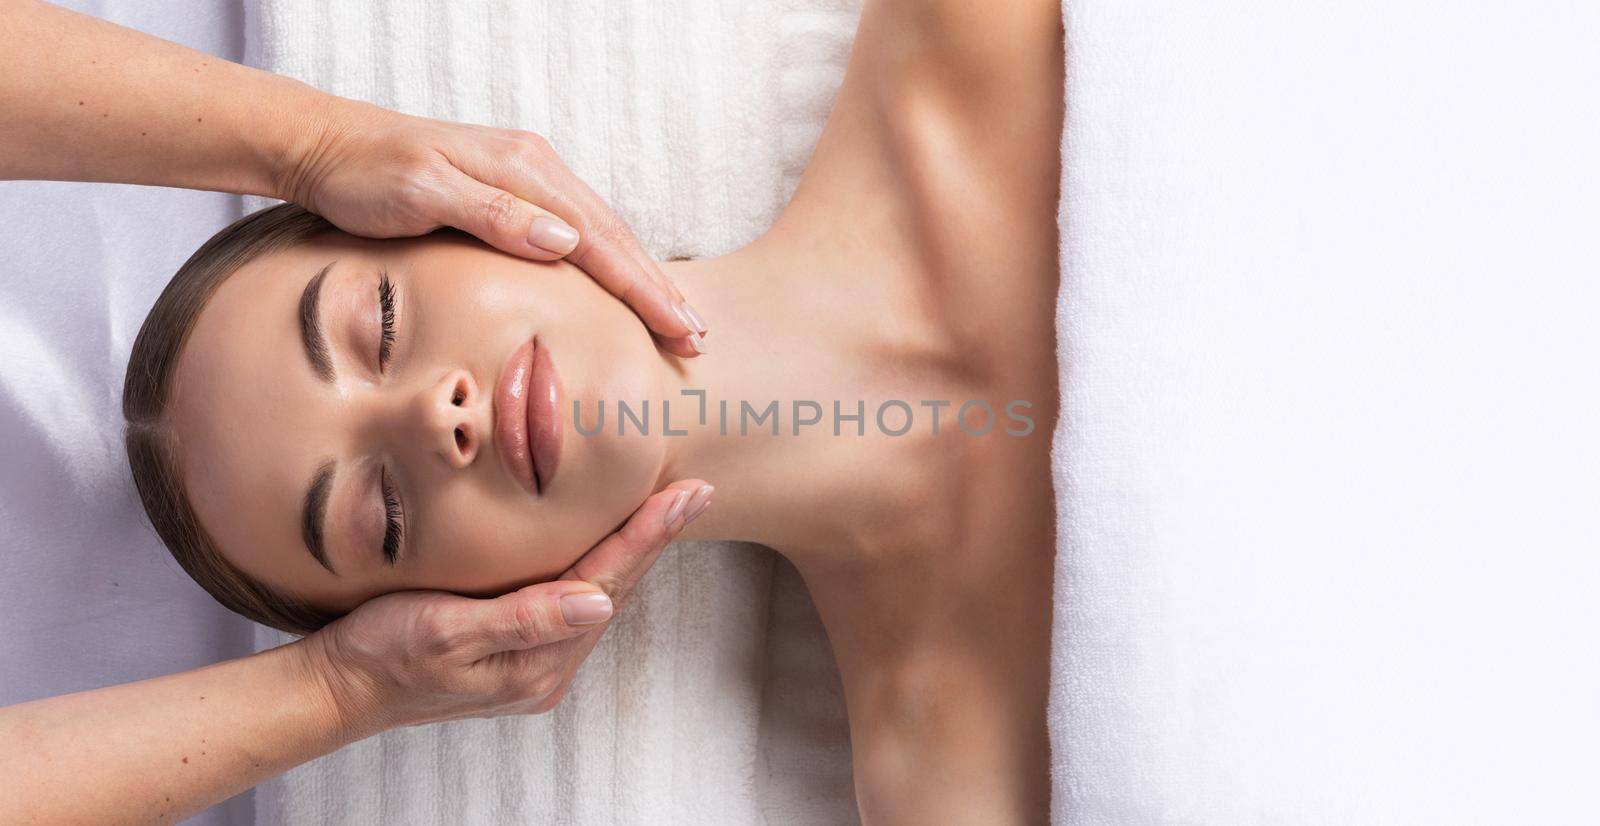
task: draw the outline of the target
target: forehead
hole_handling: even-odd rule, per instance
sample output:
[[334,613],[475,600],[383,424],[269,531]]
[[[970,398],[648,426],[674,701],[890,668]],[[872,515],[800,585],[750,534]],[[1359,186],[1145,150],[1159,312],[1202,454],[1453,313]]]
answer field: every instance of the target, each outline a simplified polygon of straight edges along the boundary
[[175,458],[186,493],[200,521],[225,556],[236,565],[269,584],[304,583],[319,567],[303,549],[299,530],[301,501],[310,477],[329,449],[329,435],[319,430],[319,411],[326,410],[336,390],[318,379],[304,353],[298,323],[298,300],[309,279],[336,257],[342,262],[363,254],[363,249],[334,234],[269,254],[246,264],[223,282],[203,308],[179,356],[173,379],[169,416],[177,447]]

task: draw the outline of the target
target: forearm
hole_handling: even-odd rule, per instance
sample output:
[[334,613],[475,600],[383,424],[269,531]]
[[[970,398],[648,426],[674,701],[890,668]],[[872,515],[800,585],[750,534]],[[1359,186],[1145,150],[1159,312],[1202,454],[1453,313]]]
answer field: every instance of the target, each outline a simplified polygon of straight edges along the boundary
[[0,115],[0,179],[71,180],[131,183],[278,196],[280,172],[314,135],[323,112],[340,100],[296,81],[239,65],[139,32],[33,0],[0,0]]
[[295,643],[258,654],[171,676],[41,700],[0,710],[0,823],[15,824],[176,822],[303,762],[332,751],[356,736],[299,646]]

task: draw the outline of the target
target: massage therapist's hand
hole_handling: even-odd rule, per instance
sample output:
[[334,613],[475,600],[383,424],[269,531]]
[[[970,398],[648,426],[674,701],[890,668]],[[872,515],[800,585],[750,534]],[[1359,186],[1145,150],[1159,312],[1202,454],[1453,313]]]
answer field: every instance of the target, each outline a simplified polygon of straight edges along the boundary
[[710,488],[697,480],[682,481],[648,499],[619,531],[591,550],[559,581],[532,586],[496,599],[477,600],[433,592],[400,593],[377,598],[313,635],[266,651],[182,673],[0,707],[0,824],[173,823],[304,762],[391,727],[453,718],[544,711],[558,702],[575,671],[606,626],[603,594],[619,606],[668,542],[709,503]]
[[277,178],[278,197],[303,205],[351,234],[383,238],[421,235],[445,225],[460,229],[507,253],[536,260],[568,259],[629,305],[677,356],[692,357],[703,351],[704,322],[614,212],[565,166],[548,141],[536,133],[421,118],[342,98],[332,98],[309,112],[302,136]]
[[703,351],[704,323],[613,211],[569,171],[543,139],[532,133],[417,118],[324,93],[297,81],[227,61],[125,28],[33,0],[0,0],[0,163],[0,178],[121,182],[264,195],[298,202],[350,233],[378,237],[410,236],[453,225],[512,255],[544,260],[566,257],[631,307],[671,352],[687,358]]
[[669,541],[709,504],[710,486],[699,480],[680,481],[647,499],[619,531],[600,543],[557,580],[525,587],[494,599],[474,599],[433,591],[398,592],[374,598],[343,618],[303,640],[313,671],[323,676],[344,725],[354,738],[394,727],[452,719],[547,712],[561,700],[577,669],[610,621],[614,606],[620,606]]

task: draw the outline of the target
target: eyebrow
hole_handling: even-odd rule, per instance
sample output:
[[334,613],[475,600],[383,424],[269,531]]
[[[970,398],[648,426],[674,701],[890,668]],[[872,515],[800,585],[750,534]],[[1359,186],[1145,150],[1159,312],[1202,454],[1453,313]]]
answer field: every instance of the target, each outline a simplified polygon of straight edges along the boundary
[[331,492],[336,464],[330,460],[321,465],[314,475],[305,495],[302,517],[302,534],[304,542],[312,557],[323,567],[336,576],[338,575],[328,560],[324,549],[323,538],[327,507]]
[[307,357],[320,379],[327,383],[333,383],[335,375],[327,341],[320,320],[321,289],[327,274],[337,261],[331,261],[311,278],[304,289],[299,300],[298,312],[301,337]]

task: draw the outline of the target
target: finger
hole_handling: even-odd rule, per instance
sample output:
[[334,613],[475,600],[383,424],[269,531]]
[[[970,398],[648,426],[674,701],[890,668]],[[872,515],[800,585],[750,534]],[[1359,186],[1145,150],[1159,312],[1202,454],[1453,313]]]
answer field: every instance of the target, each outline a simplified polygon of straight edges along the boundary
[[576,225],[582,238],[567,258],[633,309],[653,332],[666,339],[691,338],[705,332],[704,321],[686,303],[681,293],[643,248],[626,224],[584,183],[564,167],[560,168],[562,198],[552,199],[550,207]]
[[552,708],[570,686],[581,666],[609,627],[607,623],[577,637],[552,645],[520,651],[511,651],[496,655],[492,659],[503,680],[518,680],[526,689],[532,689],[519,705],[524,706],[518,713],[541,713]]
[[662,269],[659,263],[645,251],[634,235],[627,233],[620,241],[639,267],[653,274],[656,281],[667,294],[679,319],[691,330],[700,334],[676,339],[691,350],[690,356],[706,353],[706,348],[701,337],[709,333],[708,325],[695,309],[686,299],[675,283]]
[[694,358],[707,349],[703,339],[701,341],[699,350],[695,349],[694,343],[688,338],[668,339],[655,336],[661,348],[680,358]]
[[[646,500],[621,529],[596,546],[555,583],[595,585],[612,595],[613,605],[620,605],[667,545],[691,519],[708,506],[713,487],[698,479],[677,482]],[[579,631],[578,635],[543,644],[497,650],[477,661],[500,676],[496,679],[518,683],[528,693],[523,705],[530,714],[550,710],[608,626],[604,620]]]
[[535,648],[501,652],[479,661],[479,665],[492,671],[502,685],[513,686],[517,703],[541,703],[551,694],[561,691],[569,684],[607,626],[602,624],[594,630],[579,637]]
[[709,499],[713,488],[701,480],[684,480],[673,484],[647,499],[617,532],[608,537],[582,557],[563,575],[563,579],[583,580],[600,587],[610,595],[614,603],[620,605],[666,546]]
[[463,173],[454,172],[442,188],[443,202],[437,205],[434,220],[472,234],[491,246],[510,254],[535,260],[557,260],[571,253],[579,244],[580,234],[561,218],[506,191],[483,183]]
[[636,235],[625,227],[617,242],[632,258],[638,267],[648,273],[651,277],[663,290],[678,312],[680,319],[686,322],[691,330],[706,333],[706,327],[690,312],[684,296],[675,283],[666,274],[655,259],[644,250]]
[[[583,240],[592,236],[578,232],[556,214],[458,172],[442,188],[448,193],[433,220],[468,232],[504,252],[535,260],[554,260],[567,257],[631,307],[661,337],[664,349],[682,358],[693,358],[707,349],[696,327],[704,327],[697,314],[682,301],[682,297],[624,229],[600,231],[599,235],[622,233],[622,240],[603,242]],[[627,258],[634,274],[617,275],[619,254]],[[658,324],[664,317],[676,325],[671,332],[663,332]],[[598,244],[602,248],[599,255],[591,254]],[[606,277],[597,276],[596,271],[612,273]]]
[[610,618],[614,608],[604,589],[590,583],[570,580],[558,580],[529,586],[493,599],[472,601],[472,606],[463,612],[460,621],[466,624],[461,652],[472,660],[479,660],[501,652],[533,649],[558,643],[575,637]]
[[631,308],[654,333],[667,338],[687,338],[699,335],[679,306],[675,291],[658,282],[649,268],[641,265],[622,240],[629,232],[619,224],[606,224],[597,229],[580,229],[581,240],[567,258]]
[[708,349],[704,337],[708,331],[707,326],[696,310],[687,302],[672,280],[662,271],[658,263],[645,252],[634,237],[630,235],[620,242],[638,266],[655,274],[657,282],[667,293],[673,304],[673,310],[683,324],[691,330],[690,335],[674,339],[660,335],[656,336],[663,348],[682,358],[691,358],[707,353]]
[[602,624],[594,631],[575,638],[527,649],[498,652],[477,662],[474,667],[492,675],[491,682],[498,685],[512,704],[538,703],[551,694],[561,690],[575,675],[578,667],[587,655],[606,626]]
[[666,340],[683,339],[688,345],[679,355],[692,356],[704,351],[703,343],[695,339],[707,330],[704,320],[686,301],[676,286],[644,250],[631,230],[593,190],[554,156],[542,157],[514,180],[497,180],[509,190],[531,198],[578,230],[579,242],[567,258],[630,307],[654,333]]

